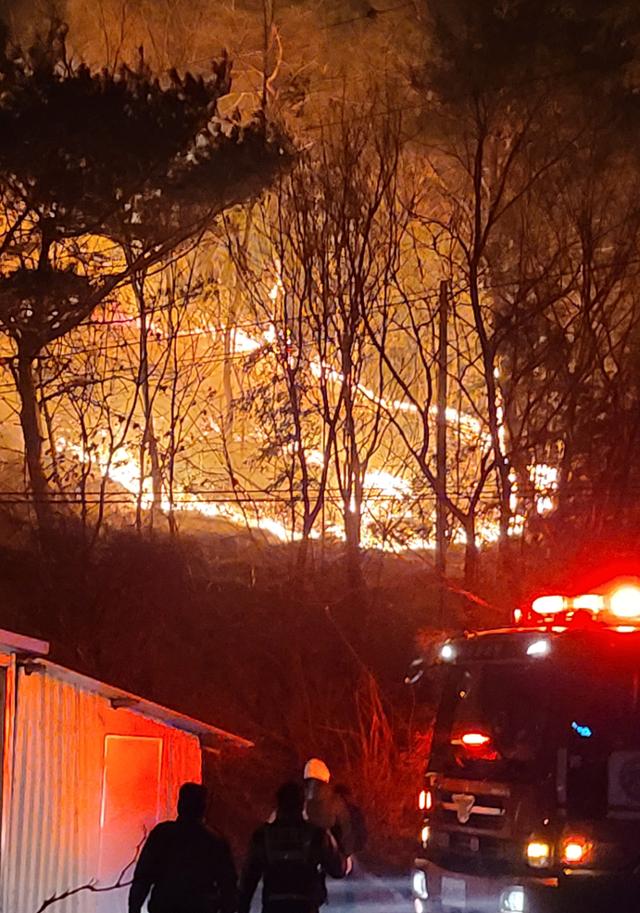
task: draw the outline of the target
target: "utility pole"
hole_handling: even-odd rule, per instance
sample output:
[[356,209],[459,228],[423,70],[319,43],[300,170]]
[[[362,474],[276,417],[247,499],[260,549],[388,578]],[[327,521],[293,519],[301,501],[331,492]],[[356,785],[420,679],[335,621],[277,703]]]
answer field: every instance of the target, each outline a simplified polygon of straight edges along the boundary
[[444,627],[446,618],[446,593],[445,578],[446,574],[447,520],[446,498],[447,490],[447,419],[446,415],[448,379],[447,375],[448,319],[449,293],[447,281],[443,279],[440,283],[439,306],[439,336],[437,386],[437,430],[436,453],[436,569],[439,586],[438,622],[440,627]]

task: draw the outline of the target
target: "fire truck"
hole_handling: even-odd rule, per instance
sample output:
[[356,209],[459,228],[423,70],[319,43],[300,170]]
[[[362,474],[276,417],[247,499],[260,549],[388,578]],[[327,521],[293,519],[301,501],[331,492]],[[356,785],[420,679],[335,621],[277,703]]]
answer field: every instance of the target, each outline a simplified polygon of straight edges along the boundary
[[437,708],[429,764],[418,803],[422,818],[420,849],[413,873],[414,913],[616,913],[640,911],[640,583],[618,582],[595,592],[573,595],[542,595],[526,608],[515,609],[513,627],[456,636],[439,645],[436,655],[416,661],[411,678],[417,688],[424,687]]

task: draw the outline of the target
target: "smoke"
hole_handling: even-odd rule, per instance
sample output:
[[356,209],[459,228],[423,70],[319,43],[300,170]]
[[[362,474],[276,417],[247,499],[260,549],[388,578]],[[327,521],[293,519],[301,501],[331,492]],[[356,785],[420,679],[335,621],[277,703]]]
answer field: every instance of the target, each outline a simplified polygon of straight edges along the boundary
[[38,29],[42,29],[43,25],[55,18],[66,20],[67,16],[67,0],[0,0],[0,19],[4,20],[9,26],[14,40],[24,43],[30,41]]

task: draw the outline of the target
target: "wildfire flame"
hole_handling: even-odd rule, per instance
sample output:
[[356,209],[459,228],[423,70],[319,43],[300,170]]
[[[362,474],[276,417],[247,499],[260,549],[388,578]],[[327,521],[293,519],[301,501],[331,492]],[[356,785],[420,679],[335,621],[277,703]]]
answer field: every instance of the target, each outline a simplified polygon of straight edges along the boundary
[[[155,504],[150,477],[142,477],[141,462],[127,445],[110,454],[105,437],[90,454],[67,437],[59,437],[56,449],[72,453],[80,463],[96,465],[101,475],[123,488],[144,511],[158,506],[163,512],[193,512],[205,517],[221,519],[238,526],[262,531],[283,543],[301,539],[301,532],[275,516],[277,509],[264,502],[254,505],[232,498],[216,500],[198,496],[183,486],[175,485],[171,498],[164,491],[159,505]],[[421,525],[418,521],[420,496],[407,476],[386,466],[369,469],[364,475],[362,509],[362,546],[396,553],[406,550],[432,550],[435,546],[434,521],[435,503]],[[277,329],[271,321],[255,326],[255,333],[249,333],[243,326],[218,324],[205,321],[187,330],[179,330],[177,335],[206,336],[213,341],[225,339],[233,356],[252,358],[255,366],[257,354],[262,352],[268,359],[277,340]],[[558,469],[542,463],[529,466],[536,512],[543,516],[554,509],[558,482]],[[456,428],[460,439],[485,451],[491,446],[491,436],[478,418],[448,406],[446,412],[447,424]],[[385,398],[360,381],[354,388],[363,400],[391,415],[402,414],[420,416],[420,410],[415,403],[402,398]],[[477,542],[481,545],[499,541],[500,529],[497,517],[490,514],[478,517]],[[519,508],[520,500],[516,476],[512,470],[510,536],[523,535],[525,519]],[[311,373],[316,379],[339,385],[345,382],[345,376],[333,366],[317,359],[310,362]],[[345,540],[344,527],[334,511],[324,524],[323,532],[340,540]],[[274,305],[283,290],[279,267],[276,263],[275,280],[266,293]],[[497,404],[500,444],[506,449],[503,403],[499,398]],[[463,545],[466,541],[465,529],[455,525],[450,532],[451,542]],[[325,458],[319,450],[310,449],[306,456],[309,465],[322,466]],[[138,319],[120,314],[117,323],[123,327],[139,327]],[[392,522],[404,523],[402,535],[397,536],[384,529]],[[210,418],[207,434],[222,436],[221,425]],[[163,329],[150,323],[147,330],[159,341],[163,338]],[[429,409],[430,417],[437,418],[438,407],[432,404]],[[318,538],[321,534],[315,529],[311,537]]]

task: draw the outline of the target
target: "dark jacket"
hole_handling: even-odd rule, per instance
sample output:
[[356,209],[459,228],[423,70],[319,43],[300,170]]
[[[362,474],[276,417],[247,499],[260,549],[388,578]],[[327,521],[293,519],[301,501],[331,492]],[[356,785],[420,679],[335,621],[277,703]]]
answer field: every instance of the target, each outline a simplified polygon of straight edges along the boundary
[[139,913],[150,890],[151,894],[148,906],[150,913],[234,913],[237,899],[237,876],[230,849],[226,841],[197,820],[179,819],[160,823],[151,832],[142,850],[135,869],[129,896],[129,913]]
[[368,830],[366,820],[363,811],[359,806],[352,802],[345,800],[349,815],[352,844],[354,853],[359,854],[364,850],[368,841]]
[[306,799],[305,806],[306,817],[310,822],[318,827],[331,831],[344,855],[349,856],[354,852],[354,843],[349,809],[344,799],[335,792],[330,784],[314,779],[308,779],[305,784]]
[[346,870],[346,860],[329,832],[316,827],[301,817],[290,819],[276,817],[275,821],[261,826],[252,837],[247,860],[240,879],[238,913],[249,913],[252,899],[261,877],[263,881],[263,908],[270,911],[284,910],[314,911],[326,900],[324,873],[336,878],[344,877]]

